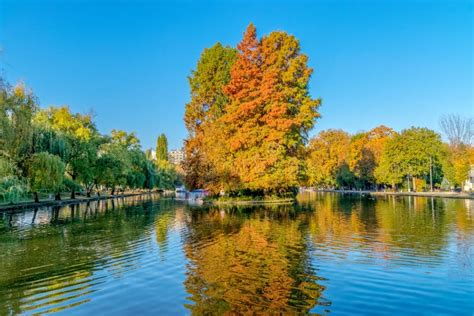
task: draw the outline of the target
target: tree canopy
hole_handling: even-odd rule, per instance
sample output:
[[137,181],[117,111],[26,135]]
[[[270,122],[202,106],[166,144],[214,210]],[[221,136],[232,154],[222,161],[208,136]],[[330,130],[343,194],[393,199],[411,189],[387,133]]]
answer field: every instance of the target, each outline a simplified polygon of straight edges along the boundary
[[168,159],[168,143],[167,138],[165,134],[160,134],[157,139],[156,152],[156,159],[159,160],[167,161]]
[[[307,140],[307,134],[319,115],[317,111],[320,101],[309,96],[308,85],[312,71],[307,65],[307,57],[300,52],[299,42],[293,37],[284,32],[273,32],[268,36],[258,39],[255,26],[250,24],[236,50],[229,48],[225,49],[219,44],[204,52],[199,62],[197,71],[193,73],[190,80],[192,102],[187,105],[185,119],[189,133],[189,137],[186,142],[186,150],[188,158],[187,182],[191,187],[202,186],[212,191],[246,189],[268,192],[281,192],[297,186],[304,176],[304,147]],[[199,169],[205,170],[207,176],[200,176]],[[206,84],[195,84],[202,79]],[[206,70],[213,71],[209,75]]]
[[5,201],[16,201],[29,192],[34,193],[35,200],[39,200],[39,193],[54,193],[59,200],[61,192],[71,192],[71,198],[75,198],[75,193],[83,189],[89,197],[94,188],[98,191],[108,189],[113,193],[117,190],[162,188],[171,189],[179,182],[174,169],[156,164],[149,159],[141,149],[140,142],[135,133],[114,129],[109,136],[98,133],[92,114],[73,113],[68,106],[39,108],[37,97],[22,84],[12,87],[0,79],[0,198]]

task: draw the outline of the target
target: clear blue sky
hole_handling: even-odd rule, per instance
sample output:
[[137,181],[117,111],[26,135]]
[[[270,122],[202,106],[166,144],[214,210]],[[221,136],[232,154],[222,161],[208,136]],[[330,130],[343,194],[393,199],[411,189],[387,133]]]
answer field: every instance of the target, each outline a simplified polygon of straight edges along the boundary
[[328,128],[342,128],[352,132],[369,129],[382,123],[398,130],[415,125],[438,129],[439,116],[447,112],[473,116],[473,72],[473,2],[453,0],[439,1],[335,1],[229,1],[205,1],[158,1],[0,0],[0,58],[2,73],[12,84],[20,79],[33,89],[43,106],[68,104],[74,111],[84,112],[93,109],[100,132],[108,133],[113,128],[136,131],[144,147],[154,146],[157,135],[163,132],[167,134],[171,148],[180,147],[186,133],[182,118],[185,104],[189,99],[187,77],[195,65],[203,49],[219,41],[224,44],[236,45],[248,23],[253,21],[260,35],[276,30],[284,30],[296,36],[315,71],[311,83],[311,95],[323,98],[322,117],[312,133]]

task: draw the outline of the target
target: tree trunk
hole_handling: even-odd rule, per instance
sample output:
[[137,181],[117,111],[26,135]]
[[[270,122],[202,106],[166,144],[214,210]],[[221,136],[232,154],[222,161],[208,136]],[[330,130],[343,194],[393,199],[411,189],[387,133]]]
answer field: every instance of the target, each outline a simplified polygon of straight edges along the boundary
[[75,184],[76,176],[74,175],[72,176],[71,177],[74,183],[72,186],[71,193],[71,197],[69,198],[73,199],[76,199]]
[[416,192],[416,177],[412,177],[413,187],[413,192]]
[[432,163],[432,157],[430,157],[430,191],[433,192],[433,174],[432,170],[433,172]]
[[39,203],[39,199],[38,194],[37,192],[34,192],[34,201],[35,203]]
[[113,187],[111,193],[112,197],[114,195],[115,191],[115,187]]
[[87,189],[86,195],[89,199],[91,197],[91,193],[92,189],[88,190]]
[[61,200],[61,196],[60,193],[56,193],[55,198],[56,201],[60,201]]

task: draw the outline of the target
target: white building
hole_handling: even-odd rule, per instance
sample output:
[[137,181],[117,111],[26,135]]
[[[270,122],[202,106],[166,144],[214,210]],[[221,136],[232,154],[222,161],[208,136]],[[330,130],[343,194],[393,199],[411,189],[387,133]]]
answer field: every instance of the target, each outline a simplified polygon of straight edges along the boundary
[[468,174],[468,177],[465,182],[463,188],[464,191],[473,191],[474,189],[474,166],[471,166],[470,170]]
[[168,160],[172,163],[177,165],[183,162],[185,158],[185,155],[183,150],[181,149],[179,150],[173,150],[169,151],[168,156]]

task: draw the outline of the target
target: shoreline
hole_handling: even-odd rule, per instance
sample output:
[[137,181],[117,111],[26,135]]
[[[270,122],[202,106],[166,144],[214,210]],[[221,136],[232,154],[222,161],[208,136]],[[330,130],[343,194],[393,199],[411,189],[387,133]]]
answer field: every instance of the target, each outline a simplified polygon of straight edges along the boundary
[[426,197],[448,198],[463,199],[474,199],[474,193],[460,192],[459,193],[455,192],[400,192],[378,191],[374,191],[364,190],[360,191],[356,190],[317,190],[311,192],[339,193],[346,194],[354,194],[375,196],[403,196]]
[[[41,207],[58,206],[78,204],[86,202],[112,199],[146,195],[153,194],[157,192],[140,192],[138,193],[129,193],[114,195],[95,196],[87,198],[87,197],[72,199],[63,199],[59,201],[53,200],[45,200],[38,203],[31,201],[0,205],[0,213],[7,212],[19,212],[28,209],[32,209]],[[301,193],[333,193],[359,195],[364,195],[376,197],[391,196],[403,196],[426,197],[465,199],[474,199],[474,193],[460,192],[392,192],[361,190],[339,190],[323,189],[319,190],[300,192]],[[213,200],[204,201],[204,204],[211,205],[257,205],[280,204],[293,204],[297,202],[297,198],[291,198],[289,199],[263,200],[229,200],[225,201]]]
[[41,207],[58,206],[78,204],[86,202],[104,200],[112,199],[117,198],[122,198],[136,196],[152,194],[157,192],[141,192],[139,193],[128,193],[116,195],[109,195],[89,197],[79,198],[73,199],[51,200],[47,200],[41,201],[37,203],[28,201],[26,202],[21,202],[12,204],[8,204],[0,205],[0,213],[12,211],[22,211],[28,209],[32,209]]

